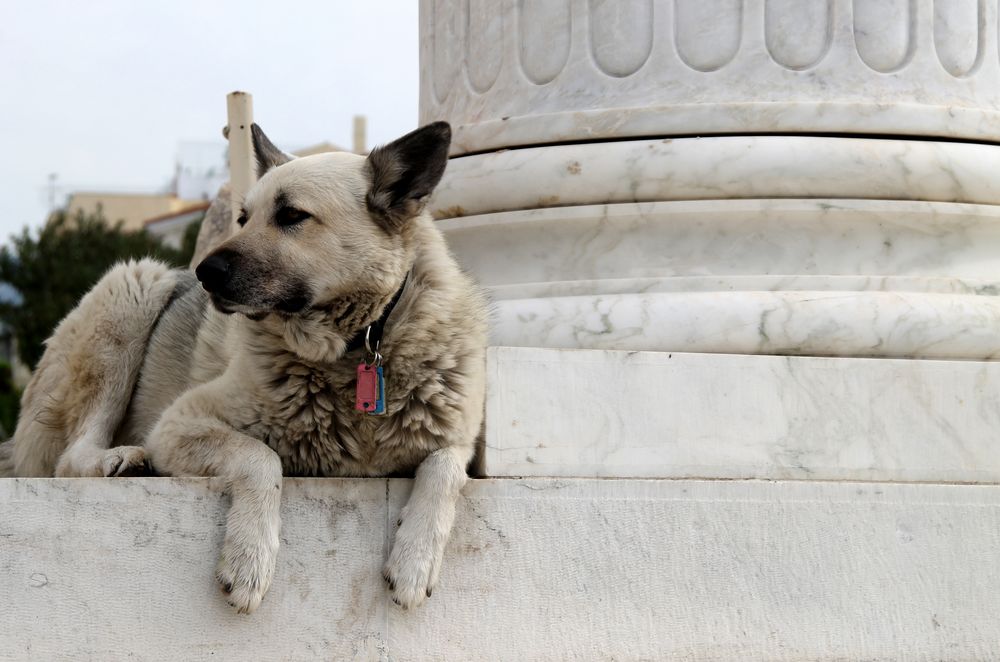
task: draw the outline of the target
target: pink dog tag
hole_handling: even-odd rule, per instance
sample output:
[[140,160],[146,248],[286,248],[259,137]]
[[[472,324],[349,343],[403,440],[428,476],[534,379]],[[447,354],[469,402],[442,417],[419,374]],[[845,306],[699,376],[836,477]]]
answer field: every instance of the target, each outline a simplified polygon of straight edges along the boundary
[[367,412],[371,412],[375,411],[379,394],[379,390],[378,375],[376,366],[367,364],[363,362],[357,366],[356,410]]

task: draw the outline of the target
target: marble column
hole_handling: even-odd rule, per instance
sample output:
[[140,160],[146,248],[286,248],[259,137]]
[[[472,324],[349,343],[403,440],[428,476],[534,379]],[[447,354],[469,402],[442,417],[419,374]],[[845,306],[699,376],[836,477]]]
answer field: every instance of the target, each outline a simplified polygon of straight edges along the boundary
[[447,119],[455,126],[454,159],[431,205],[459,259],[488,287],[498,305],[493,343],[514,346],[765,354],[988,359],[1000,353],[1000,147],[1000,61],[996,0],[425,0],[421,4],[421,121]]

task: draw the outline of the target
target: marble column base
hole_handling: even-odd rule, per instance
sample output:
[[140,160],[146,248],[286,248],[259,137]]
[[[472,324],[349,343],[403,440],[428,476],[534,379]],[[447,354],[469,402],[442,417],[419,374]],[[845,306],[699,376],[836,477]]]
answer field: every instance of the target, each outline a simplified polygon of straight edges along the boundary
[[438,219],[510,210],[626,202],[746,198],[843,198],[1000,204],[1000,148],[992,144],[803,136],[729,136],[723,137],[601,142],[514,149],[453,158],[429,206]]
[[494,347],[489,350],[486,446],[482,470],[489,476],[532,476],[837,480],[1000,483],[1000,362],[891,360],[696,354]]
[[736,291],[732,292],[660,292],[503,300],[496,302],[491,343],[525,347],[574,348],[856,357],[888,357],[987,360],[1000,357],[1000,297],[906,292],[780,291],[774,292]]
[[689,200],[685,201],[584,206],[507,212],[438,221],[457,257],[490,292],[496,302],[492,342],[497,345],[724,353],[984,359],[1000,356],[1000,214],[998,206],[885,200]]
[[[480,283],[493,289],[540,284],[611,281],[639,279],[720,277],[730,279],[766,276],[775,282],[785,276],[858,277],[874,282],[885,277],[960,280],[985,293],[1000,284],[1000,206],[894,200],[820,199],[739,199],[600,204],[491,213],[438,221],[452,251]],[[825,289],[814,283],[805,289]],[[573,293],[597,293],[578,289]]]

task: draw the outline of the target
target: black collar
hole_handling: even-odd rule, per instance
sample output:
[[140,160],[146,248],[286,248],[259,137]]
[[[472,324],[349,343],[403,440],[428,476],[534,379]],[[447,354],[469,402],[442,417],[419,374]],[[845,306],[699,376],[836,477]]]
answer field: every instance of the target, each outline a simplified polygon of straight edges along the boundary
[[400,287],[396,292],[384,310],[379,318],[368,326],[364,327],[351,339],[347,345],[346,352],[350,352],[364,347],[367,334],[370,347],[377,350],[382,339],[385,323],[399,300],[408,281],[409,273],[407,273]]

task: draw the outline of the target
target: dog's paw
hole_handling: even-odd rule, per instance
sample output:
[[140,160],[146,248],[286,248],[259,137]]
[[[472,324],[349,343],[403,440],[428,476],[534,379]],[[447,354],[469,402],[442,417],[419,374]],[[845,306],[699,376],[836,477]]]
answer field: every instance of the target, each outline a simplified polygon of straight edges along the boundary
[[274,573],[277,553],[277,544],[270,544],[264,540],[238,542],[227,536],[219,562],[216,569],[216,577],[220,584],[229,604],[239,613],[248,614],[257,609],[269,587]]
[[151,474],[150,466],[144,448],[136,446],[121,446],[105,450],[100,462],[101,475],[107,477],[145,476]]
[[388,584],[394,602],[405,609],[417,606],[430,596],[437,581],[443,550],[439,549],[433,535],[422,534],[414,528],[407,527],[405,520],[397,532],[391,552],[383,568],[383,577]]
[[124,446],[109,448],[102,448],[93,444],[79,443],[67,450],[60,459],[55,471],[55,477],[112,477],[149,475],[152,473],[144,448],[136,446]]

